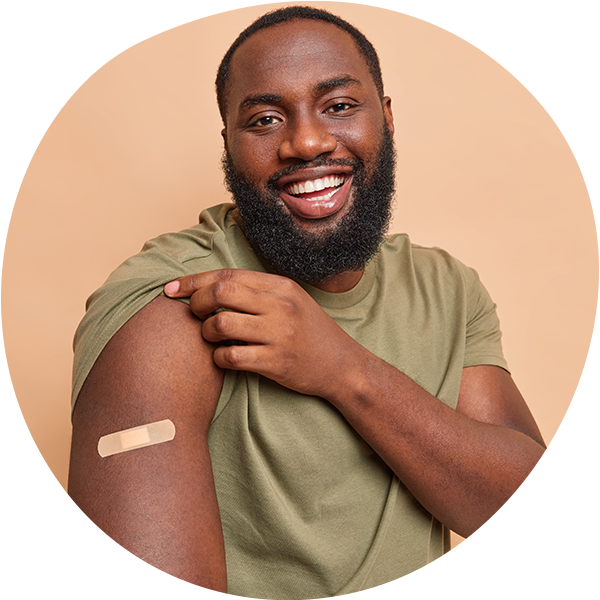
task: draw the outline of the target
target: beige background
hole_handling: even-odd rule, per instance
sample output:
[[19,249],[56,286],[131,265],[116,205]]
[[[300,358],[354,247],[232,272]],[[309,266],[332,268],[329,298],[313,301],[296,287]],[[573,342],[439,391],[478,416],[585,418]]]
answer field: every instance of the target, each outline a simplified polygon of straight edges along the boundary
[[[313,3],[329,8],[358,25],[375,44],[381,56],[386,91],[393,99],[399,157],[398,202],[393,231],[407,231],[416,243],[441,246],[477,269],[497,303],[503,326],[505,355],[548,443],[552,439],[577,385],[591,336],[597,289],[597,252],[591,207],[579,169],[562,135],[537,101],[505,70],[469,44],[441,29],[398,13],[357,5]],[[56,118],[34,156],[17,199],[7,241],[3,275],[3,324],[7,356],[15,391],[33,438],[57,478],[65,486],[70,438],[69,403],[72,334],[83,313],[85,299],[121,261],[138,250],[147,238],[192,224],[201,208],[227,199],[219,169],[220,125],[212,84],[218,62],[237,33],[266,8],[262,6],[215,16],[182,26],[141,43],[112,60],[85,83]]]

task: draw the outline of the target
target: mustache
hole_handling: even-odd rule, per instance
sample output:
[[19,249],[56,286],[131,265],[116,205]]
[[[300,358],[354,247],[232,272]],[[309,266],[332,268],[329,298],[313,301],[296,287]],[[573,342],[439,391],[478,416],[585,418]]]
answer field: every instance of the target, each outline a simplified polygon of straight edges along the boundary
[[359,171],[364,168],[364,164],[362,160],[358,159],[351,160],[349,159],[334,159],[323,157],[319,157],[314,160],[307,162],[297,163],[283,168],[271,176],[267,182],[267,187],[275,190],[279,189],[277,183],[280,178],[287,176],[301,170],[317,167],[328,166],[349,166],[355,171]]

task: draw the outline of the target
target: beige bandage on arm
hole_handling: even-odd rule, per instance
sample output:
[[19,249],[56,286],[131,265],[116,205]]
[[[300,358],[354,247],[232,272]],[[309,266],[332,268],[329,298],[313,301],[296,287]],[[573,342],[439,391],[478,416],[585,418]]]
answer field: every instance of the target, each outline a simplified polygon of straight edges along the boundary
[[98,452],[103,458],[108,456],[152,445],[170,441],[175,437],[175,425],[168,419],[140,426],[109,434],[101,437],[98,443]]

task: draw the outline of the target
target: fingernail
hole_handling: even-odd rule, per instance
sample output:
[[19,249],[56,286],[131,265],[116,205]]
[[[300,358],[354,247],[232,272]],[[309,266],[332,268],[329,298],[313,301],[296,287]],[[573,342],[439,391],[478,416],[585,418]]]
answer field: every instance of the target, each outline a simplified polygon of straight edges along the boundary
[[164,286],[164,291],[166,295],[172,295],[177,293],[179,289],[180,285],[179,281],[172,281]]

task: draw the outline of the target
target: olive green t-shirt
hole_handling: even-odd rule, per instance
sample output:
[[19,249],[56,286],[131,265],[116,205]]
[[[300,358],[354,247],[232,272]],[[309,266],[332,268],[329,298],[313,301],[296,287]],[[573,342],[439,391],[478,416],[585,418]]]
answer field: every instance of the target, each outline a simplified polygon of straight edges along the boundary
[[[416,570],[442,555],[448,548],[448,530],[430,515],[333,406],[321,398],[295,393],[262,376],[244,371],[227,371],[209,436],[209,444],[225,541],[229,592],[236,595],[287,600],[324,597],[354,592],[387,582]],[[328,293],[303,284],[312,297],[352,337],[452,408],[456,407],[463,367],[485,364],[507,368],[502,354],[499,325],[494,305],[475,272],[440,249],[415,246],[404,234],[389,236],[355,288],[345,293]],[[92,366],[107,342],[129,318],[162,292],[162,285],[183,275],[221,268],[237,268],[266,271],[243,235],[235,206],[227,203],[202,212],[198,226],[148,241],[140,253],[124,262],[88,300],[87,312],[75,335],[73,404]]]

